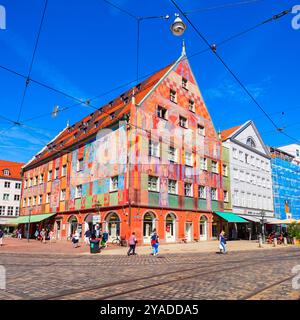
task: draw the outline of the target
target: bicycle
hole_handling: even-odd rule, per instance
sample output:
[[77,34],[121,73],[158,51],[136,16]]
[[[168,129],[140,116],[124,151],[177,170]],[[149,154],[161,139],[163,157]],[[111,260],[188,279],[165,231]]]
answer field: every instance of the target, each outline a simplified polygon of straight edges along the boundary
[[116,244],[121,246],[121,240],[119,236],[116,237],[116,238],[112,240],[112,244]]

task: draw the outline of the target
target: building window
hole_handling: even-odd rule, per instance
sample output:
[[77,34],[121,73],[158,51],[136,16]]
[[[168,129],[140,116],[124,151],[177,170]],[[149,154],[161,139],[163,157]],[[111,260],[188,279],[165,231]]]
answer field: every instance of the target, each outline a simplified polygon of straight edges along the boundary
[[239,205],[239,194],[238,190],[234,190],[234,198],[233,199],[234,205]]
[[203,170],[207,170],[207,159],[205,158],[200,158],[200,169]]
[[23,201],[23,207],[26,207],[26,198],[24,198]]
[[149,156],[160,157],[160,143],[155,141],[150,140],[149,143]]
[[214,173],[218,173],[218,163],[215,161],[210,162],[212,163],[212,172]]
[[34,185],[38,185],[38,176],[35,176]]
[[4,193],[3,196],[3,200],[5,201],[9,201],[9,194]]
[[83,170],[83,158],[79,159],[77,161],[77,172],[78,172]]
[[55,175],[54,179],[58,179],[59,173],[59,169],[58,166],[55,170]]
[[184,195],[188,197],[192,197],[193,196],[193,192],[192,185],[191,183],[184,183]]
[[10,188],[10,182],[6,181],[4,183],[4,187],[6,188]]
[[228,202],[228,191],[226,190],[223,191],[224,195],[224,201],[227,202]]
[[249,147],[255,148],[256,146],[255,142],[254,142],[253,138],[249,137],[248,136],[246,143]]
[[175,102],[173,103],[177,103],[177,96],[176,91],[175,91],[171,89],[170,90],[170,101]]
[[37,203],[37,196],[34,196],[33,199],[33,205],[36,205]]
[[160,106],[158,106],[157,109],[157,115],[158,117],[166,120],[167,114],[167,109],[164,108]]
[[62,172],[61,173],[62,177],[66,176],[67,169],[67,165],[63,165],[62,168]]
[[41,195],[39,195],[38,203],[39,205],[42,204],[42,200],[43,196]]
[[13,206],[8,206],[7,214],[8,216],[12,216],[13,214]]
[[189,101],[188,105],[189,111],[195,112],[195,102],[193,100],[189,99]]
[[32,187],[33,185],[33,178],[30,178],[29,183],[29,187]]
[[51,181],[52,179],[52,170],[49,170],[48,173],[48,181]]
[[206,199],[206,187],[204,186],[198,186],[198,198],[202,199]]
[[113,176],[115,177],[111,177],[110,182],[110,190],[111,192],[114,191],[118,190],[118,176]]
[[7,207],[3,206],[0,206],[0,215],[5,215],[5,208]]
[[19,209],[21,209],[19,207],[15,207],[15,216],[18,216],[20,211]]
[[177,182],[178,181],[169,179],[168,182],[168,193],[173,194],[177,194]]
[[211,188],[211,200],[217,200],[217,189],[215,188]]
[[40,174],[39,179],[39,183],[42,184],[44,180],[44,174]]
[[228,168],[226,164],[224,164],[222,165],[223,171],[223,176],[228,176]]
[[51,193],[47,193],[46,198],[46,203],[50,203],[50,199]]
[[26,178],[24,185],[24,189],[26,189],[28,186],[28,180]]
[[[9,176],[10,174],[10,170],[9,169],[5,169],[4,168],[3,173],[5,176]],[[4,206],[4,208],[5,208],[5,207]]]
[[248,165],[249,161],[249,155],[247,154],[245,154],[245,163],[247,163]]
[[204,126],[203,126],[199,124],[197,126],[198,134],[205,136],[205,130]]
[[233,158],[238,159],[238,152],[236,148],[233,148]]
[[76,185],[76,190],[75,197],[77,198],[81,198],[82,196],[82,185],[78,185],[77,187]]
[[169,161],[173,162],[177,162],[177,153],[176,148],[175,148],[171,146],[169,146],[168,159]]
[[239,178],[239,173],[237,169],[233,169],[233,175],[234,179],[238,180]]
[[179,116],[179,125],[184,128],[187,128],[187,119],[185,117]]
[[148,176],[148,190],[151,191],[159,191],[159,178],[154,176]]
[[60,200],[63,201],[65,200],[66,196],[66,189],[62,189],[61,191]]
[[20,199],[20,195],[14,195],[14,201],[19,201]]
[[185,165],[188,166],[193,166],[193,162],[192,160],[193,156],[192,158],[192,153],[186,152],[185,153]]
[[243,152],[241,151],[239,151],[239,159],[242,163],[243,161]]
[[184,78],[182,78],[182,88],[186,89],[187,91],[188,89],[188,80]]

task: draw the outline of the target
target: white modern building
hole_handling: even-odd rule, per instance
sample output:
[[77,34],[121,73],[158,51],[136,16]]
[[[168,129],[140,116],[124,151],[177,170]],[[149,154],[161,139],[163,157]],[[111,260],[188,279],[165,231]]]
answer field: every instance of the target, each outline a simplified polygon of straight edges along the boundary
[[7,230],[9,233],[14,228],[13,221],[15,217],[19,216],[22,185],[21,172],[21,168],[23,163],[12,162],[10,161],[0,160],[0,227]]
[[300,145],[298,144],[291,144],[283,146],[276,148],[283,151],[293,156],[294,156],[294,158],[292,162],[296,164],[296,165],[300,165]]
[[221,135],[224,146],[229,147],[230,157],[231,183],[232,207],[232,212],[249,220],[255,222],[260,222],[263,216],[265,216],[265,222],[272,221],[274,216],[271,164],[269,150],[264,143],[255,125],[252,121],[247,121],[245,124],[222,131]]

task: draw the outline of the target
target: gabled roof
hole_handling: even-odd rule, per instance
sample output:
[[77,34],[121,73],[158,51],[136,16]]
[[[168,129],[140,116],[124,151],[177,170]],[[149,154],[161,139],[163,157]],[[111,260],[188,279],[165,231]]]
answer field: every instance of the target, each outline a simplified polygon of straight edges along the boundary
[[135,104],[139,104],[155,86],[159,81],[176,63],[177,61],[161,69],[139,84],[134,86],[107,104],[101,107],[71,126],[65,128],[38,153],[27,163],[23,167],[23,171],[28,166],[36,165],[47,158],[65,150],[68,151],[70,147],[81,142],[82,141],[87,139],[97,133],[101,128],[105,128],[114,123],[125,115],[130,113],[132,103],[133,93],[135,100]]
[[240,125],[221,131],[221,137],[222,141],[225,141],[226,140],[234,133],[243,126],[241,125]]
[[[17,179],[21,180],[21,169],[24,164],[24,163],[15,162],[3,160],[0,160],[0,176],[1,178],[12,179]],[[4,170],[9,170],[9,175],[5,175],[4,172]]]

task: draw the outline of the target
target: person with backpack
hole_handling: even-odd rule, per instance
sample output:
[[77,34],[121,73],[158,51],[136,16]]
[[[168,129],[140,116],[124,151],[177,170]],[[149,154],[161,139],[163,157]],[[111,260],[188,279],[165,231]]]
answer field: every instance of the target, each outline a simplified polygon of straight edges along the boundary
[[154,229],[151,235],[151,239],[152,253],[150,253],[154,256],[156,256],[158,254],[159,238],[158,233],[157,235],[156,229]]
[[0,246],[4,245],[3,244],[4,233],[2,229],[0,229]]
[[106,243],[108,241],[109,235],[107,231],[104,231],[102,235],[101,245],[102,247],[106,247],[107,246]]

